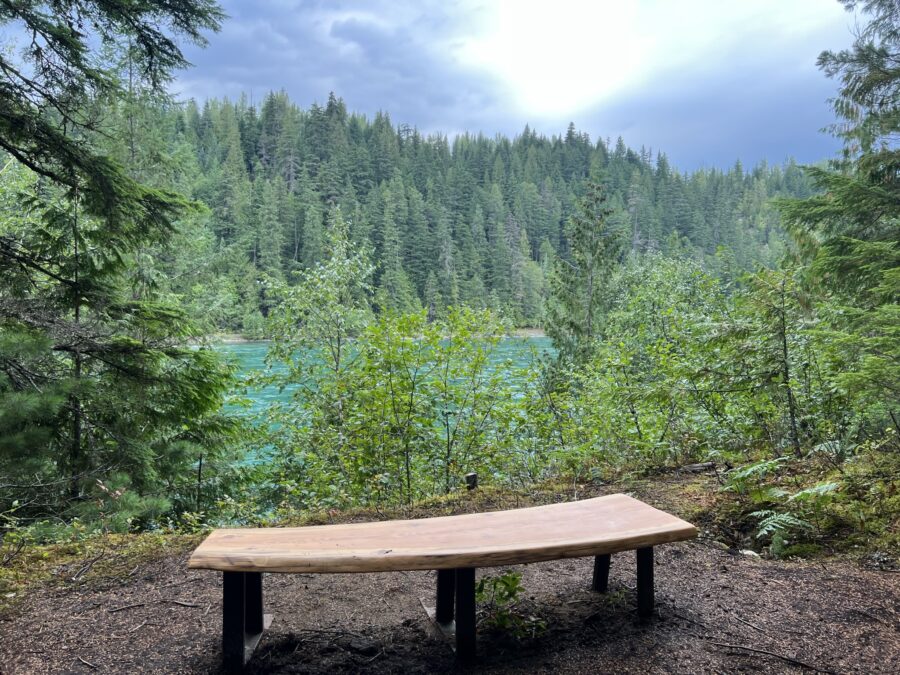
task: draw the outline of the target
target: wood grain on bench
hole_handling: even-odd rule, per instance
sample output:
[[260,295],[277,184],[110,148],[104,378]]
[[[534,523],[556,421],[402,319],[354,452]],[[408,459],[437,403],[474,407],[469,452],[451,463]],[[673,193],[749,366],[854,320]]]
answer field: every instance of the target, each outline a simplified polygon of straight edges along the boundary
[[222,529],[213,531],[191,556],[189,567],[224,571],[306,573],[369,572],[485,567],[608,554],[694,538],[698,532],[693,525],[621,493],[597,498],[522,509],[421,519],[289,528]]

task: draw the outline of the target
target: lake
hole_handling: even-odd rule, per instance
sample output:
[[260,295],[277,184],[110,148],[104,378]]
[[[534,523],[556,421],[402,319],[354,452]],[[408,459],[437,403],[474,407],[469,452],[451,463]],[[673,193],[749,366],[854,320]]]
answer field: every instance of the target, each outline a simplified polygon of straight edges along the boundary
[[[509,360],[515,365],[523,365],[530,359],[532,348],[543,354],[555,354],[550,338],[542,336],[504,338],[493,353],[493,360],[499,364],[504,364]],[[221,344],[215,348],[235,361],[242,377],[265,369],[264,360],[269,343],[265,341]],[[251,403],[248,414],[260,412],[289,399],[293,388],[287,388],[281,392],[275,385],[247,392],[247,397]]]

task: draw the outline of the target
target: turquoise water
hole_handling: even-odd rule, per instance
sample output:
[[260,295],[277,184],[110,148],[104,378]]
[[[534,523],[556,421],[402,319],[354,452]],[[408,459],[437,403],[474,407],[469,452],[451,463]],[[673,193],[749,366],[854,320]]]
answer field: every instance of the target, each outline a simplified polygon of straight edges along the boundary
[[[532,349],[541,354],[553,354],[554,350],[550,339],[546,337],[519,337],[503,339],[492,355],[493,361],[499,365],[511,361],[514,367],[524,365],[531,359]],[[251,342],[220,345],[216,348],[235,361],[241,377],[265,370],[264,359],[269,345],[266,341]],[[281,392],[275,385],[249,391],[246,395],[250,402],[250,406],[247,410],[248,415],[260,412],[289,399],[294,388],[289,386]],[[276,370],[283,370],[283,366],[277,366]]]

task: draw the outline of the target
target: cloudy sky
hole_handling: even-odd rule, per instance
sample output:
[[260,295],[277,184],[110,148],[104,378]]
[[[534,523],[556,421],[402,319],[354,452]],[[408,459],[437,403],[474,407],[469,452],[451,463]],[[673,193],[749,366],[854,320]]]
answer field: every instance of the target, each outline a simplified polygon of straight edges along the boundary
[[345,99],[349,109],[371,115],[380,109],[388,112],[395,123],[407,123],[425,131],[519,134],[526,124],[546,135],[563,133],[570,120],[593,138],[622,136],[630,146],[662,149],[679,169],[731,165],[737,157],[749,165],[763,159],[779,163],[789,156],[806,163],[833,156],[837,144],[819,130],[832,120],[827,102],[836,86],[814,67],[819,51],[848,46],[855,20],[834,0],[223,0],[229,18],[206,50],[190,49],[188,55],[195,67],[181,74],[175,86],[181,97],[237,97],[244,91],[258,101],[270,90],[284,89],[302,106],[325,101],[331,90]]

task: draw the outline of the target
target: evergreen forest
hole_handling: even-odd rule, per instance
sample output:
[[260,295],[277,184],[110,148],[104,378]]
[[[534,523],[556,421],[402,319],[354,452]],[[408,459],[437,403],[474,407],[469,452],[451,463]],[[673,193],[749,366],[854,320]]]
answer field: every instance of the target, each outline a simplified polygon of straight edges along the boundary
[[100,115],[116,142],[104,150],[150,185],[172,186],[206,208],[183,225],[176,249],[183,255],[153,258],[165,291],[172,294],[211,330],[263,337],[272,302],[266,295],[266,281],[293,281],[295,272],[312,268],[324,259],[330,209],[339,206],[350,225],[350,240],[372,252],[375,311],[409,312],[425,306],[432,317],[458,305],[495,309],[520,326],[541,326],[548,271],[556,257],[572,255],[566,226],[590,176],[600,176],[609,199],[611,223],[629,243],[622,254],[667,253],[690,256],[719,278],[736,279],[742,272],[773,264],[785,253],[785,235],[772,197],[807,197],[815,191],[813,183],[795,163],[745,169],[738,160],[728,171],[714,169],[683,173],[670,165],[664,153],[627,148],[622,140],[592,139],[571,125],[563,136],[544,137],[527,128],[517,138],[427,135],[405,125],[394,125],[386,112],[371,119],[350,112],[333,93],[324,106],[299,107],[283,93],[270,93],[257,106],[248,101],[158,102],[138,91],[109,105]]

